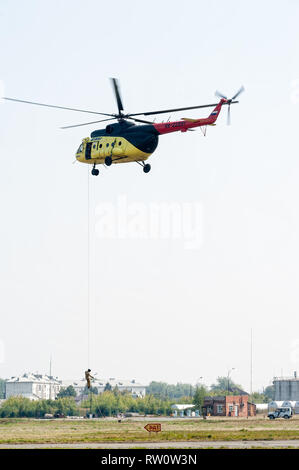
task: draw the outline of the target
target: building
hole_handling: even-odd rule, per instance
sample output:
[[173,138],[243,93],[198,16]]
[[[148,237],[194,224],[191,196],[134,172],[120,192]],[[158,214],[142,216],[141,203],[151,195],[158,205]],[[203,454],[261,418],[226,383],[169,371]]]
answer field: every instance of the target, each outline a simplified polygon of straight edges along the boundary
[[256,416],[256,406],[248,401],[248,395],[229,395],[227,396],[212,396],[204,398],[204,403],[202,408],[204,414],[214,416],[246,417],[252,416]]
[[[96,388],[99,394],[104,392],[106,386],[108,383],[112,390],[117,389],[121,392],[125,391],[131,393],[133,397],[144,397],[146,394],[146,386],[136,382],[134,379],[130,381],[113,378],[101,379],[95,378],[91,383],[92,388]],[[82,379],[78,381],[62,381],[62,387],[66,388],[69,386],[73,386],[76,392],[77,397],[79,398],[86,394],[86,379]]]
[[181,417],[188,416],[186,417],[197,416],[198,418],[199,414],[199,410],[192,410],[194,409],[196,405],[190,404],[173,404],[175,405],[171,405],[171,407],[173,411],[173,416],[176,417],[177,417],[179,413],[180,418]]
[[274,389],[274,401],[299,401],[299,380],[295,371],[293,377],[274,377],[273,381]]
[[257,404],[256,402],[255,407],[256,405],[256,412],[259,413],[268,413],[268,403],[263,403]]
[[25,373],[24,375],[16,377],[12,377],[6,381],[6,398],[13,396],[22,396],[28,398],[32,400],[45,399],[55,399],[60,390],[61,386],[61,382],[56,378],[52,376],[37,374],[29,373]]

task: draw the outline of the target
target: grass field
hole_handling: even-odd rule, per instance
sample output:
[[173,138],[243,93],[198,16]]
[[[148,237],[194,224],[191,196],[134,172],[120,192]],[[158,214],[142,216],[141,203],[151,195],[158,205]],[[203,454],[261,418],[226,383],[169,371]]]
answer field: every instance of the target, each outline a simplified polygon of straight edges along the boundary
[[[36,443],[41,444],[54,443],[121,442],[190,441],[222,441],[287,440],[299,439],[299,417],[295,417],[289,420],[269,420],[262,417],[245,419],[239,418],[210,418],[206,420],[198,419],[175,419],[161,420],[162,432],[155,434],[149,433],[143,428],[148,421],[130,418],[118,423],[116,419],[83,420],[67,419],[47,420],[25,419],[0,419],[0,444],[17,444]],[[159,417],[154,421],[159,423]]]

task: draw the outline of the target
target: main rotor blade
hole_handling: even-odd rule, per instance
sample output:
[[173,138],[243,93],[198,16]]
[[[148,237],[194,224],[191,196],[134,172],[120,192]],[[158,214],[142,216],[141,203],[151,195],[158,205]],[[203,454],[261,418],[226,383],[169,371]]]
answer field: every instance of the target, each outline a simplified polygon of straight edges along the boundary
[[195,109],[211,107],[213,107],[217,106],[218,103],[213,103],[215,104],[200,105],[196,106],[179,108],[163,110],[154,111],[150,112],[136,113],[131,113],[126,116],[128,117],[132,116],[145,115],[152,115],[166,113],[174,112],[179,111]]
[[228,99],[228,98],[217,90],[216,89],[215,95],[220,98]]
[[116,118],[110,118],[102,120],[101,120],[85,123],[74,125],[72,125],[60,127],[60,129],[66,129],[70,128],[83,126],[97,123],[101,122],[114,120]]
[[23,100],[6,97],[3,97],[3,99],[11,101],[24,103],[29,104],[42,106],[46,107],[55,108],[61,109],[74,111],[86,113],[101,115],[108,116],[113,116],[115,115],[111,114],[97,112],[86,110],[79,109],[66,107],[53,105],[36,102],[27,101]]
[[149,124],[155,124],[151,121],[148,121],[134,118],[129,116],[126,118],[137,122],[139,122]]
[[238,91],[232,98],[233,101],[236,97],[237,97],[245,90],[244,86],[241,86],[241,87]]
[[117,79],[115,78],[110,78],[114,91],[116,98],[119,113],[120,115],[122,110],[123,111],[124,110],[120,94],[119,85],[119,83]]
[[[216,105],[220,103],[216,103],[212,104],[203,105],[188,107],[171,109],[165,110],[156,111],[152,112],[136,113],[133,114],[131,113],[126,116],[128,118],[132,116],[145,115],[150,115],[166,113],[179,111],[195,109],[211,107],[213,107],[218,106]],[[235,103],[238,103],[238,101],[234,101],[230,103],[232,104]],[[225,104],[229,104],[227,103],[222,103]]]

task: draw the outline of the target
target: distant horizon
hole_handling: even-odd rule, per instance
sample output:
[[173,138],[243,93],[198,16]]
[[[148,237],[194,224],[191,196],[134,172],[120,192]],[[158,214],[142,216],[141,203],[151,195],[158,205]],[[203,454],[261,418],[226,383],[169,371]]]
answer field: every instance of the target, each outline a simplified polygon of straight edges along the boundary
[[[214,383],[207,384],[202,381],[197,383],[185,382],[182,381],[170,382],[154,379],[144,381],[137,378],[130,378],[122,376],[111,376],[96,376],[94,381],[107,380],[107,381],[112,380],[117,381],[122,380],[128,382],[136,381],[134,383],[147,387],[153,382],[162,383],[175,386],[179,384],[192,386],[194,389],[197,386],[203,386],[210,389],[212,385],[217,382],[217,378]],[[4,378],[5,377],[0,377],[0,379],[5,380],[9,380],[13,378],[22,377],[25,375],[39,375],[49,377],[56,379],[61,382],[80,382],[85,381],[84,374],[82,374],[82,378],[61,378],[58,376],[52,374],[51,376],[47,373],[27,371],[23,373]],[[262,393],[262,390],[253,390],[253,393]],[[270,385],[274,385],[273,383],[266,385],[262,388],[264,389]],[[243,384],[239,384],[244,392],[247,390],[241,385]],[[220,376],[220,375],[216,377],[221,377],[227,378],[225,376]],[[235,386],[235,382],[233,381],[233,382]],[[250,394],[250,392],[246,392]]]

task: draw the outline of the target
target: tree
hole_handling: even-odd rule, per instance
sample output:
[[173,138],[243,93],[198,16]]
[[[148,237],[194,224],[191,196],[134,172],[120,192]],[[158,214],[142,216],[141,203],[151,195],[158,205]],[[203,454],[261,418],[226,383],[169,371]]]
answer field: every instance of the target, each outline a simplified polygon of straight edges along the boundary
[[55,404],[55,413],[60,414],[67,416],[74,416],[79,414],[79,412],[74,399],[73,397],[65,397],[59,399],[54,402]]
[[183,397],[192,397],[195,391],[195,387],[190,384],[178,383],[176,385],[170,384],[163,382],[152,381],[146,389],[146,393],[149,395],[153,395],[154,397],[166,400],[170,399],[174,399],[177,401]]
[[112,389],[112,387],[109,382],[107,382],[104,389],[104,393],[106,391],[111,391]]
[[264,394],[267,399],[267,402],[274,400],[275,394],[275,392],[274,385],[269,385],[271,386],[267,386],[264,391]]
[[204,401],[204,397],[208,395],[208,392],[204,385],[203,387],[203,385],[197,387],[194,394],[193,401],[194,405],[196,405],[200,411],[201,411]]
[[82,407],[87,408],[91,408],[93,413],[99,416],[114,416],[121,412],[136,412],[144,414],[155,414],[170,415],[171,411],[171,402],[169,401],[156,398],[152,395],[147,395],[143,397],[134,398],[130,393],[124,394],[123,393],[115,394],[114,390],[104,392],[96,397],[93,398],[92,403],[88,400],[86,400],[82,403]]
[[212,393],[212,394],[227,395],[231,395],[235,394],[238,395],[243,391],[241,386],[233,382],[230,377],[221,376],[217,378],[217,382],[216,384],[212,384],[210,388]]
[[2,379],[0,379],[0,399],[4,399],[5,397],[6,387],[5,382],[6,384],[6,381]]
[[66,388],[61,388],[57,396],[58,400],[59,398],[70,397],[74,397],[76,396],[76,392],[73,386],[71,385]]
[[88,395],[89,393],[97,395],[98,393],[98,388],[96,387],[92,387],[88,388],[86,385],[83,391],[83,395]]
[[9,417],[34,417],[38,418],[43,417],[46,413],[55,414],[57,413],[71,416],[80,414],[73,397],[69,397],[61,398],[57,400],[40,400],[32,401],[27,398],[19,396],[9,397],[2,405],[0,409],[0,418]]
[[249,402],[257,404],[264,403],[265,398],[264,394],[257,392],[253,392],[248,398],[248,400]]

